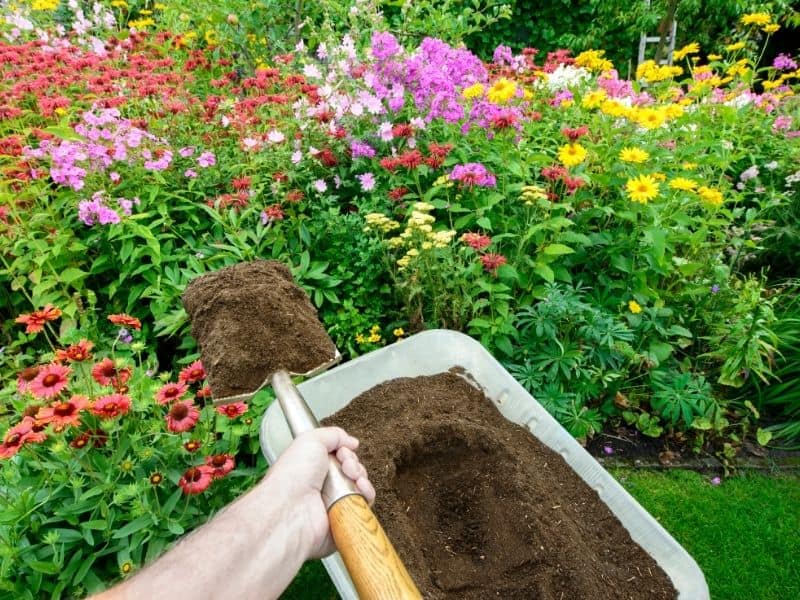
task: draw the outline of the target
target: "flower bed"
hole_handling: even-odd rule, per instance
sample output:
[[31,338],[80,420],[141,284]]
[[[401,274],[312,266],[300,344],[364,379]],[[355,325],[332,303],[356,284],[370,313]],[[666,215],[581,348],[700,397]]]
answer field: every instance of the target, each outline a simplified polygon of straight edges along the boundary
[[[789,56],[756,71],[754,40],[773,20],[747,20],[718,55],[701,55],[690,45],[678,52],[680,66],[641,65],[632,81],[623,80],[600,51],[514,54],[501,46],[487,65],[466,50],[429,38],[408,49],[385,31],[329,40],[282,55],[236,56],[209,36],[186,30],[155,31],[146,13],[118,31],[119,6],[85,13],[69,4],[63,15],[40,8],[6,15],[0,65],[0,135],[3,332],[3,489],[12,490],[2,511],[4,585],[13,593],[81,593],[136,569],[249,485],[262,468],[255,429],[269,395],[218,412],[211,408],[180,296],[194,276],[245,260],[273,257],[291,266],[343,355],[353,357],[425,327],[454,327],[479,339],[577,438],[588,439],[609,423],[626,422],[647,435],[687,439],[730,460],[749,436],[768,443],[770,432],[759,428],[759,407],[736,399],[744,384],[771,377],[780,336],[773,308],[787,293],[757,270],[765,250],[779,254],[797,198],[797,63]],[[69,37],[58,34],[64,22],[73,28]]]

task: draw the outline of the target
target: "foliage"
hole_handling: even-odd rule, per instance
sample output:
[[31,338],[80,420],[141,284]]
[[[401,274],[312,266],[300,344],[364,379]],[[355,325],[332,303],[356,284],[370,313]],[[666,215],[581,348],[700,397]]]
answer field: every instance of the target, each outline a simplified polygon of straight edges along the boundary
[[[270,400],[259,396],[231,423],[208,406],[205,391],[193,389],[198,418],[190,430],[204,439],[203,453],[236,455],[237,469],[186,501],[174,485],[196,459],[182,448],[189,431],[172,431],[154,394],[196,355],[180,294],[193,277],[242,261],[269,257],[287,263],[347,359],[428,327],[458,328],[481,340],[573,435],[586,439],[624,420],[651,436],[677,432],[730,461],[750,437],[766,445],[770,431],[759,419],[773,404],[738,397],[752,381],[775,383],[780,351],[792,352],[790,321],[774,308],[797,293],[788,287],[779,298],[764,257],[775,251],[774,223],[788,220],[797,201],[797,69],[792,60],[754,71],[762,30],[742,24],[719,57],[695,62],[692,47],[678,66],[643,65],[631,80],[621,79],[602,50],[542,57],[500,46],[487,64],[454,41],[500,14],[493,3],[470,4],[484,19],[449,23],[446,14],[460,4],[406,3],[399,13],[406,48],[389,32],[375,2],[310,4],[251,3],[115,3],[91,13],[80,3],[62,3],[50,10],[21,5],[5,14],[0,115],[0,284],[3,455],[4,498],[0,511],[4,581],[14,594],[49,595],[100,588],[129,563],[134,569],[247,486],[263,467],[251,422]],[[91,376],[85,361],[58,357],[83,339],[94,341],[96,361],[107,356],[115,369],[132,368],[127,380],[110,387]],[[102,430],[103,446],[76,448],[69,444],[82,434],[52,418],[76,395],[85,395],[73,412],[83,429]],[[99,411],[113,391],[132,400],[132,413],[105,420]],[[51,394],[29,382],[51,375],[67,385]],[[427,19],[455,42],[418,37]],[[113,331],[103,317],[111,312],[127,331]],[[148,479],[156,469],[165,477],[155,488]],[[260,6],[280,10],[272,22]],[[89,543],[79,559],[71,550]]]

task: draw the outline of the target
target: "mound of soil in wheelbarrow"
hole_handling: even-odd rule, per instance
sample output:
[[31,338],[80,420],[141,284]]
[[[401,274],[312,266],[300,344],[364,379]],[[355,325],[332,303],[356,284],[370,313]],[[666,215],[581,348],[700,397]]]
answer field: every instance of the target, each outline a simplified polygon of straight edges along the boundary
[[372,388],[324,422],[343,427],[362,441],[358,452],[378,493],[374,510],[426,599],[623,599],[674,599],[677,594],[670,580],[649,555],[639,547],[599,497],[559,456],[532,436],[529,431],[505,419],[485,395],[455,373],[443,373],[436,376],[396,379]]
[[288,268],[280,262],[259,260],[235,265],[199,277],[190,282],[184,291],[183,302],[191,322],[193,335],[200,347],[201,359],[209,375],[209,384],[216,399],[255,391],[271,373],[281,368],[296,373],[304,373],[334,358],[336,349],[318,319],[316,310],[303,290],[296,285]]

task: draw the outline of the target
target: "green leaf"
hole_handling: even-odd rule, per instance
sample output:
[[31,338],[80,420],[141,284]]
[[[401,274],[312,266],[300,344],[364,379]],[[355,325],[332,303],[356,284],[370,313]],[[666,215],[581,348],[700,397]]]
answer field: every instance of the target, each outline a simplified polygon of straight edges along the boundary
[[70,127],[56,126],[51,126],[44,128],[44,131],[51,134],[60,139],[72,141],[84,141],[84,138],[79,135]]
[[148,526],[153,524],[153,518],[149,515],[144,515],[135,519],[114,533],[112,537],[116,539],[122,538],[134,533]]
[[477,225],[489,231],[493,230],[492,229],[492,225],[490,219],[486,217],[482,217],[476,220]]
[[72,267],[65,269],[59,273],[59,279],[64,283],[69,284],[84,278],[88,276],[88,273],[79,269]]
[[510,340],[507,336],[501,335],[503,336],[498,336],[495,340],[495,344],[499,350],[508,356],[513,356],[514,352],[512,344]]
[[766,446],[771,440],[773,436],[773,432],[759,428],[758,428],[756,436],[758,443],[762,446]]
[[649,353],[660,363],[662,363],[669,358],[672,353],[673,349],[672,345],[663,342],[653,341],[649,347]]
[[544,279],[549,283],[553,283],[555,279],[555,275],[552,269],[547,265],[543,263],[536,263],[534,266],[534,272]]
[[542,250],[544,254],[554,256],[569,254],[574,253],[574,249],[568,246],[561,244],[555,243],[547,246]]

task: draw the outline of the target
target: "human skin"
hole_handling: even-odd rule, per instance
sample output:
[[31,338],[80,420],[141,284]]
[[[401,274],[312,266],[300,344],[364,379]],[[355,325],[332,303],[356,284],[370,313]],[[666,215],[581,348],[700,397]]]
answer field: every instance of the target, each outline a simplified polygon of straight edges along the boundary
[[203,598],[277,598],[307,559],[324,557],[335,550],[330,534],[328,517],[321,495],[321,488],[328,470],[328,453],[335,453],[346,476],[352,479],[370,504],[374,499],[375,491],[355,453],[359,442],[340,428],[328,427],[305,433],[296,438],[267,474],[254,488],[221,511],[203,526],[182,540],[166,554],[132,578],[97,596],[96,600]]

